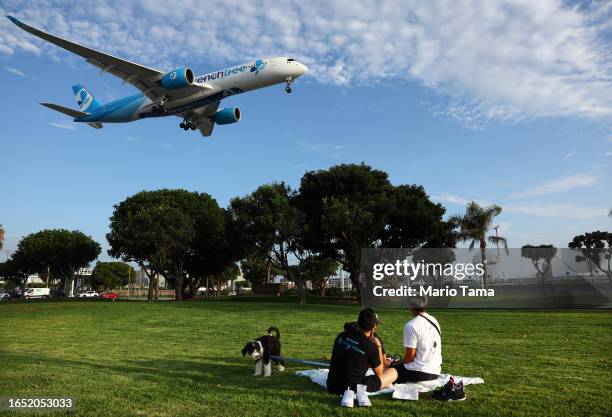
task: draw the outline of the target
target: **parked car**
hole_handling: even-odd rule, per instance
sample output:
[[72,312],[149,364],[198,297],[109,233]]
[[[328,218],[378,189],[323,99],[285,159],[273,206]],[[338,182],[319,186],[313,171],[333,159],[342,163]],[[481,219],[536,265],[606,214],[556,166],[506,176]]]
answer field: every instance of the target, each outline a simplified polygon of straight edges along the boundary
[[28,288],[24,293],[24,299],[43,298],[49,298],[50,294],[50,289],[48,288]]
[[64,297],[64,293],[63,289],[56,289],[52,291],[52,297],[57,298],[62,298]]
[[1,292],[0,293],[0,300],[10,300],[11,298],[11,294],[9,292],[3,291]]
[[91,291],[86,291],[82,293],[80,293],[78,297],[82,298],[86,298],[99,297],[99,294],[95,291],[93,291],[89,290]]
[[118,294],[117,293],[112,291],[108,291],[101,294],[100,297],[104,299],[114,299],[118,298]]

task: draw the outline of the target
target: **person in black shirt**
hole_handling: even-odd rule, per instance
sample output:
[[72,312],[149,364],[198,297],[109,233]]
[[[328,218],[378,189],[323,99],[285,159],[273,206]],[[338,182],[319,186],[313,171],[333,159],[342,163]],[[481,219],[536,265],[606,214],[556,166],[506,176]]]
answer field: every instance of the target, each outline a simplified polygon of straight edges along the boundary
[[[334,343],[327,382],[327,391],[336,394],[342,394],[347,388],[356,391],[356,385],[365,385],[368,392],[374,392],[391,385],[398,377],[397,371],[393,368],[387,368],[388,362],[384,356],[381,341],[374,333],[380,321],[372,308],[366,308],[360,312],[356,328],[348,325],[345,331],[337,336]],[[367,368],[373,368],[374,375],[366,376]]]

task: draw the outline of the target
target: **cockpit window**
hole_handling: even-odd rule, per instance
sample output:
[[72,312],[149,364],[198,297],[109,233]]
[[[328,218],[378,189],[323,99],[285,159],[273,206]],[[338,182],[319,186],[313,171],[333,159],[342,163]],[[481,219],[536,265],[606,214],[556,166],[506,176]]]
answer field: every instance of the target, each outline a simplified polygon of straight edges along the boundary
[[287,62],[292,62],[296,60],[292,58],[291,58],[289,58],[288,57]]

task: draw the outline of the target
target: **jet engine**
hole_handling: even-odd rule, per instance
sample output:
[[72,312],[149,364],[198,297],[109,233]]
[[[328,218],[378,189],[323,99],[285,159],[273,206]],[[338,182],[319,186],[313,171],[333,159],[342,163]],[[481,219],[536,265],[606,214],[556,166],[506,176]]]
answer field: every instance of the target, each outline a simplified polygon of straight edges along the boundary
[[161,84],[165,89],[171,90],[183,88],[192,85],[194,81],[194,73],[190,68],[182,67],[169,72],[163,75],[161,79]]
[[235,107],[231,108],[225,108],[217,112],[213,115],[213,119],[217,124],[222,125],[234,123],[239,122],[241,118],[241,113],[239,107]]

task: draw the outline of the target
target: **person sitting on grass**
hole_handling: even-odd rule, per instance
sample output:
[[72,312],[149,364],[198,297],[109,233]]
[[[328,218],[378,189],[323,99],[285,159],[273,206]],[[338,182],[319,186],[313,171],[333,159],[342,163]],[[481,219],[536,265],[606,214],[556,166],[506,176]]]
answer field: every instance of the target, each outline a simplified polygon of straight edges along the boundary
[[[426,297],[412,297],[409,301],[409,308],[413,318],[405,324],[403,335],[403,345],[405,349],[404,361],[393,365],[398,374],[397,384],[436,380],[441,372],[442,357],[441,352],[441,332],[439,323],[434,317],[426,312],[427,301]],[[431,398],[440,401],[461,401],[467,399],[462,381],[456,382],[451,376],[447,383],[432,394]]]
[[[372,308],[365,308],[359,313],[357,326],[347,326],[345,330],[336,337],[331,355],[330,368],[327,381],[327,391],[336,394],[344,394],[341,402],[341,406],[353,407],[356,390],[358,406],[371,406],[367,392],[375,392],[392,384],[398,377],[397,371],[393,368],[386,368],[387,361],[384,355],[381,341],[374,333],[380,321]],[[365,376],[370,367],[374,371],[374,375]]]
[[424,311],[428,300],[424,297],[412,297],[409,301],[409,309],[413,318],[404,325],[403,338],[403,345],[405,349],[404,360],[393,365],[398,374],[397,383],[415,382],[436,380],[441,372],[442,357],[441,352],[441,335],[440,326],[436,318]]

